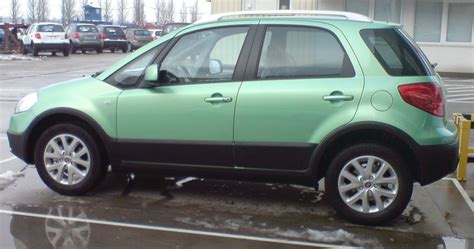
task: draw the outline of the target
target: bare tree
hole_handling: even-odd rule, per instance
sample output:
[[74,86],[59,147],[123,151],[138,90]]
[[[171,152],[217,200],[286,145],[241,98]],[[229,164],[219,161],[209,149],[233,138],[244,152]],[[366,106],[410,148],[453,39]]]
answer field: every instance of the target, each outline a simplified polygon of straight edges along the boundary
[[140,26],[144,24],[145,17],[144,8],[144,4],[143,0],[133,0],[134,15],[133,18],[135,23]]
[[173,22],[174,18],[174,1],[172,0],[168,0],[168,3],[166,5],[166,22],[168,23]]
[[19,0],[11,0],[11,10],[10,14],[11,14],[12,23],[16,23],[18,18],[19,14],[20,5]]
[[38,18],[37,17],[37,10],[36,12],[37,6],[37,0],[27,0],[27,10],[28,8],[27,15],[28,19],[30,23],[32,23],[36,22]]
[[62,21],[63,25],[65,25],[70,23],[73,21],[76,14],[76,7],[77,3],[76,0],[62,0]]
[[128,14],[127,7],[127,0],[118,0],[117,5],[117,16],[119,23],[119,24],[123,24],[127,18]]
[[185,1],[183,0],[182,3],[180,14],[180,21],[184,23],[185,22],[187,21],[188,12],[187,11],[187,7]]
[[48,20],[49,8],[49,4],[48,0],[38,0],[36,10],[37,21],[42,22],[46,21]]
[[108,22],[112,20],[112,10],[111,8],[112,0],[104,0],[104,4],[102,8],[103,13],[103,17],[106,22]]
[[198,20],[199,16],[198,0],[194,0],[194,3],[192,7],[191,5],[190,12],[189,10],[191,17],[191,22],[193,22],[193,23]]
[[165,0],[155,0],[155,12],[156,22],[159,24],[164,24],[166,23],[167,13],[167,8]]

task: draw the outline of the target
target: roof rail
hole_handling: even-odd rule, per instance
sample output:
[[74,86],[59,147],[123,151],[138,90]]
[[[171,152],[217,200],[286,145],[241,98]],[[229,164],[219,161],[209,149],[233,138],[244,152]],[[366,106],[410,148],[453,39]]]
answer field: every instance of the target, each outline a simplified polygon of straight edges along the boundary
[[218,21],[224,19],[236,18],[255,17],[287,16],[297,17],[300,16],[320,18],[331,18],[348,20],[355,21],[368,22],[372,22],[373,20],[366,16],[359,14],[350,12],[336,11],[314,10],[266,10],[264,11],[250,11],[228,12],[223,13],[215,14],[202,18],[194,23],[204,23]]

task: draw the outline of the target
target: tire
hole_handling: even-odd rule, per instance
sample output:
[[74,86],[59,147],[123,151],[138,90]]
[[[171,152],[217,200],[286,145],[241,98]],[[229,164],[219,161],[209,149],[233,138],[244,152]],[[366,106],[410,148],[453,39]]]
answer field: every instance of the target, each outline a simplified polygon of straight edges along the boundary
[[32,44],[33,49],[32,47],[33,53],[32,51],[33,55],[33,56],[37,57],[39,53],[39,48],[34,44]]
[[70,48],[68,47],[66,48],[64,48],[62,53],[64,54],[62,55],[66,57],[69,56],[70,52]]
[[[81,195],[91,190],[98,185],[106,173],[107,167],[102,157],[97,143],[87,130],[76,124],[63,123],[54,125],[41,134],[35,149],[35,162],[38,173],[45,184],[55,192],[65,195]],[[68,148],[64,149],[61,136],[65,136],[67,145],[71,146],[74,138],[78,141],[73,149],[68,152]],[[62,165],[53,170],[47,171],[45,163]],[[53,159],[46,154],[46,150],[51,155],[61,156],[64,160],[58,159]],[[80,153],[86,151],[86,153],[74,159],[74,153]],[[74,172],[76,172],[69,177],[69,171]],[[88,165],[82,162],[88,162],[90,167],[84,167]],[[65,151],[66,155],[60,153],[60,151]],[[54,146],[52,141],[55,141]],[[71,157],[66,156],[71,154]]]
[[53,56],[56,56],[56,52],[51,52],[52,57]]
[[81,50],[82,54],[86,54],[87,52],[87,50],[85,49],[83,49]]
[[21,53],[24,55],[27,55],[28,53],[28,51],[25,45],[25,44],[22,43],[21,49]]
[[103,48],[101,47],[97,47],[96,50],[97,54],[101,54],[103,52]]
[[[325,183],[326,193],[330,203],[339,214],[346,219],[354,223],[366,225],[378,225],[386,223],[396,218],[401,215],[410,200],[413,189],[413,180],[406,163],[401,154],[388,146],[374,143],[363,143],[354,145],[343,150],[335,156],[327,171]],[[366,170],[369,158],[373,159],[375,163],[370,175]],[[367,173],[359,175],[359,173],[351,162],[359,162],[361,171]],[[349,171],[354,176],[360,176],[355,178],[353,187],[349,187],[354,182],[347,180],[353,177],[345,177]],[[382,162],[389,169],[377,177],[378,170],[382,169]],[[348,204],[345,200],[350,201],[352,197],[359,197],[352,204]],[[365,209],[362,199],[368,200]],[[366,177],[364,181],[360,181],[362,175]],[[344,191],[345,185],[348,190]],[[381,202],[376,202],[377,198]]]
[[123,53],[127,53],[128,51],[128,47],[126,46],[122,47],[121,49]]
[[115,52],[115,48],[111,48],[110,51],[112,53],[114,53]]

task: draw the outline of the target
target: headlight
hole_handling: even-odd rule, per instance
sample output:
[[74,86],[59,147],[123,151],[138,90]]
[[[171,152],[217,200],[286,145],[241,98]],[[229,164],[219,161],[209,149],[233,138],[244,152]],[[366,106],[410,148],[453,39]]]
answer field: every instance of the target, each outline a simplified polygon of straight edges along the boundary
[[17,113],[27,111],[37,102],[38,98],[36,91],[35,93],[31,93],[22,98],[17,104],[15,109],[15,113]]

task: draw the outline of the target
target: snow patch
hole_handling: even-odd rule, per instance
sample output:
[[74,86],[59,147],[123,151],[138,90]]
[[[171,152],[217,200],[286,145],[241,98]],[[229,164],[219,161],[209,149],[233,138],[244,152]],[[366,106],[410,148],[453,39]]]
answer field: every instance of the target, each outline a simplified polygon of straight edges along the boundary
[[18,172],[8,171],[1,174],[0,175],[0,190],[7,188],[7,187],[15,182],[17,178],[25,176],[23,172]]
[[34,61],[38,61],[42,59],[38,58],[32,57],[20,55],[0,55],[0,61],[10,61],[14,60],[27,61],[29,60]]
[[175,185],[179,188],[181,188],[185,183],[198,179],[194,177],[187,177],[185,178],[180,180],[175,183]]

